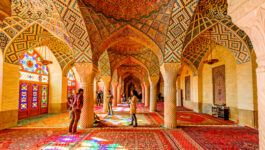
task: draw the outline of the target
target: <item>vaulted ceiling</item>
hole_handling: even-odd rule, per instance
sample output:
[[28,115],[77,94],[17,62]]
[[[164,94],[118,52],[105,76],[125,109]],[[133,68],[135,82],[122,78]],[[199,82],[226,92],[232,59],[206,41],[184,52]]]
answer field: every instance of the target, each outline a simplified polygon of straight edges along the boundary
[[93,7],[94,10],[98,12],[102,12],[106,17],[121,21],[128,21],[137,20],[141,19],[145,17],[146,18],[150,16],[154,13],[157,12],[165,6],[171,1],[169,0],[149,0],[145,1],[137,0],[83,0],[83,1],[85,5]]
[[[0,47],[5,55],[5,61],[9,63],[16,63],[18,59],[17,49],[24,49],[28,47],[24,42],[17,39],[24,37],[31,37],[30,47],[40,45],[41,39],[37,34],[44,29],[50,33],[55,40],[61,41],[61,46],[57,50],[63,49],[67,45],[71,50],[71,55],[64,52],[55,52],[59,59],[65,58],[59,63],[63,66],[73,61],[78,62],[91,62],[96,65],[101,64],[105,75],[111,75],[113,71],[126,63],[131,64],[130,66],[139,65],[143,68],[147,68],[147,74],[151,76],[159,75],[159,65],[165,62],[170,63],[183,62],[196,69],[207,51],[205,48],[210,42],[227,47],[233,54],[237,63],[240,64],[250,61],[250,55],[253,48],[250,40],[246,33],[233,24],[231,19],[227,14],[227,0],[150,0],[146,1],[142,0],[49,0],[42,1],[29,0],[17,0],[12,2],[11,8],[12,12],[12,16],[5,19],[0,25]],[[212,37],[209,37],[209,29],[213,29]],[[25,47],[14,47],[14,45],[23,45],[24,43]]]

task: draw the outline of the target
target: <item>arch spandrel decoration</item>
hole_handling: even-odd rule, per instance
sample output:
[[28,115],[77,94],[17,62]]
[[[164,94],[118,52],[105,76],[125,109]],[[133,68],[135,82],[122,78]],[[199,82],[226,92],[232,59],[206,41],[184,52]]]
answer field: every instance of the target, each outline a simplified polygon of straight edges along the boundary
[[[235,25],[232,22],[229,16],[227,16],[227,4],[226,0],[211,1],[207,0],[203,0],[199,2],[199,3],[196,9],[196,13],[194,15],[186,35],[184,46],[184,50],[183,54],[186,55],[185,52],[187,49],[189,52],[189,46],[195,43],[192,42],[202,37],[209,37],[209,28],[213,28],[214,30],[212,34],[213,40],[218,44],[227,47],[233,54],[235,57],[237,65],[243,63],[250,61],[250,55],[252,51],[253,47],[251,42],[249,38],[244,31],[240,29]],[[191,60],[197,67],[201,60]],[[193,53],[189,55],[194,55]],[[186,57],[188,56],[183,56]],[[202,57],[204,56],[199,56]]]
[[[63,25],[58,18],[46,18],[46,20],[38,20],[36,21],[31,19],[27,19],[25,20],[21,18],[18,16],[14,16],[6,18],[5,19],[0,25],[0,38],[1,36],[0,42],[1,46],[0,47],[2,49],[3,53],[9,46],[17,37],[18,36],[30,27],[35,24],[37,24],[41,26],[43,28],[48,31],[54,36],[55,36],[63,41],[64,41],[70,46],[69,42],[69,38],[66,32],[63,27]],[[58,20],[58,22],[56,21],[54,20]]]
[[75,62],[88,62],[86,63],[92,62],[92,51],[89,34],[88,30],[86,29],[86,25],[84,20],[86,16],[82,16],[80,7],[78,4],[78,0],[64,1],[66,0],[53,0],[55,5],[68,33],[71,38],[71,43],[75,52]]
[[24,30],[21,34],[16,37],[6,50],[4,54],[5,56],[5,62],[13,64],[19,64],[19,60],[21,56],[26,51],[31,48],[34,48],[43,46],[47,46],[52,52],[58,61],[62,69],[69,63],[73,61],[73,57],[74,58],[72,49],[70,48],[68,44],[57,38],[48,33],[49,39],[48,43],[46,38],[45,40],[43,37],[44,32],[48,32],[38,24],[33,24],[33,25]]

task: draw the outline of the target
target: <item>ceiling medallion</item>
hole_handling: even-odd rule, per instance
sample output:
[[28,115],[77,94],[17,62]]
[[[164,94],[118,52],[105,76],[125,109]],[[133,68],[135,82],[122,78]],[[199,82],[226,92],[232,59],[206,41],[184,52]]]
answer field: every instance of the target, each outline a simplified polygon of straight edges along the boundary
[[171,0],[83,0],[83,1],[86,6],[90,6],[94,8],[94,10],[98,12],[102,12],[106,17],[110,18],[114,18],[115,20],[122,21],[126,21],[139,20],[143,18],[146,18],[150,16],[154,13],[160,11],[161,8],[168,5],[170,1]]

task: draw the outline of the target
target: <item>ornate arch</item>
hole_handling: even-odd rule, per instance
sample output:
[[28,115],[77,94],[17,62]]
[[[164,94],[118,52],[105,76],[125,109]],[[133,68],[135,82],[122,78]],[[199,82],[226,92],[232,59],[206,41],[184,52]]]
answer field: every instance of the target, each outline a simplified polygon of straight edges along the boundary
[[[237,63],[238,64],[244,63],[250,61],[250,55],[253,49],[252,44],[247,34],[237,26],[233,24],[231,18],[227,14],[227,2],[224,0],[211,1],[207,0],[203,0],[199,2],[199,3],[196,9],[196,13],[194,15],[187,32],[184,44],[183,55],[187,49],[193,44],[193,41],[198,39],[202,37],[209,37],[209,29],[213,29],[212,36],[214,41],[218,44],[227,47],[233,53]],[[198,61],[196,64],[200,63]]]
[[[5,62],[13,64],[18,64],[21,56],[25,51],[31,48],[34,48],[43,46],[47,46],[52,52],[61,65],[62,69],[70,62],[71,62],[74,56],[73,57],[73,52],[71,48],[70,48],[68,44],[57,38],[52,35],[38,24],[34,24],[27,28],[21,33],[15,37],[14,38],[12,42],[6,49],[4,52],[5,60]],[[44,32],[47,32],[47,36],[51,39],[48,39],[44,38]],[[61,51],[65,52],[64,55]]]
[[100,55],[106,50],[113,45],[114,45],[125,39],[128,39],[133,40],[142,44],[146,47],[147,47],[155,53],[153,54],[156,54],[160,62],[162,61],[162,54],[161,50],[157,44],[151,39],[140,31],[136,29],[130,25],[126,25],[111,35],[100,43],[99,46],[94,49],[93,54],[93,63],[95,63],[96,64],[98,60]]

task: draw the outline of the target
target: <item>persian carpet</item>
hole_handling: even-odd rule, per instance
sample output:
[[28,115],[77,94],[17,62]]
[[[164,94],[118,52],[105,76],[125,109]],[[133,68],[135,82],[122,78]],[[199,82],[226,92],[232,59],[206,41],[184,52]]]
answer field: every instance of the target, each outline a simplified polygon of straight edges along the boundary
[[[116,113],[113,115],[108,115],[103,113],[99,114],[97,114],[101,120],[101,123],[98,124],[98,127],[130,127],[131,119],[131,115],[127,113],[125,113],[119,112],[121,113]],[[139,128],[140,127],[160,127],[160,124],[148,113],[137,113],[136,115]]]
[[141,149],[160,150],[164,150],[162,149],[169,150],[178,149],[176,145],[174,143],[167,135],[164,129],[108,129],[104,128],[106,129],[95,129],[90,132],[79,144],[79,145],[74,148],[78,150],[85,149]]
[[224,149],[231,150],[239,150],[243,149],[248,150],[254,150],[258,149],[259,142],[258,139],[258,131],[254,129],[247,127],[181,127],[182,130],[186,133],[195,141],[202,147],[205,149],[209,149],[220,150]]
[[[122,104],[118,104],[118,106],[113,106],[112,108],[114,112],[129,112],[130,110],[130,104],[124,103]],[[142,103],[138,103],[137,106],[137,110],[135,110],[139,113],[148,112],[149,110],[149,108],[144,106]],[[96,113],[100,113],[103,112],[103,106],[96,106],[95,105],[94,110]]]
[[87,133],[87,132],[82,131],[79,133],[74,133],[76,134],[68,133],[67,133],[57,137],[57,138],[53,140],[48,144],[47,145],[42,147],[41,150],[60,150],[71,149],[75,146],[81,141],[82,141],[84,137]]
[[[231,125],[235,124],[231,121],[226,121],[219,118],[217,118],[207,114],[198,113],[194,112],[177,112],[177,125],[180,126],[185,126],[208,125]],[[158,111],[159,115],[164,116],[164,112],[159,112]]]
[[65,129],[8,129],[0,131],[0,149],[3,150],[8,149],[17,150],[21,150],[21,149],[25,150],[29,149],[27,150],[37,149],[47,144],[51,141],[56,139],[61,135],[67,133],[67,130]]

